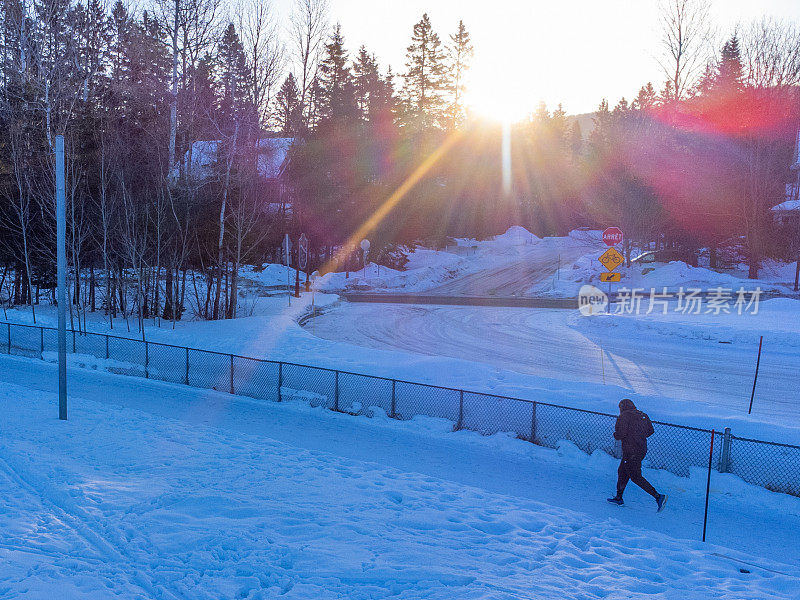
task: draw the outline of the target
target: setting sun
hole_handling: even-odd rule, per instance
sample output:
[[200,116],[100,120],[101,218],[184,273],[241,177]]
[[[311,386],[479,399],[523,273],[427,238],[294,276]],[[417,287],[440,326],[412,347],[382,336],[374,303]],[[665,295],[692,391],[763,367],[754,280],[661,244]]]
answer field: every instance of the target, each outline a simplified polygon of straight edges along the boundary
[[470,112],[478,116],[506,124],[516,123],[524,119],[532,112],[530,98],[525,96],[520,90],[515,90],[513,86],[509,86],[509,81],[500,74],[487,74],[486,78],[475,79],[466,92],[466,104]]

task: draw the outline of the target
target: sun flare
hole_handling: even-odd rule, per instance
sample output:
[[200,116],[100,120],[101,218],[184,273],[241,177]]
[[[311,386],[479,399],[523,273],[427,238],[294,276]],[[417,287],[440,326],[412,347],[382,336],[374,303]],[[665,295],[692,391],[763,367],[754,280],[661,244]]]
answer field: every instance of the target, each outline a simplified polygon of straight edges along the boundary
[[469,111],[476,116],[506,124],[516,123],[526,118],[533,110],[534,104],[529,93],[522,90],[514,81],[518,78],[507,65],[505,67],[493,66],[492,68],[476,69],[470,76],[465,95],[465,103]]

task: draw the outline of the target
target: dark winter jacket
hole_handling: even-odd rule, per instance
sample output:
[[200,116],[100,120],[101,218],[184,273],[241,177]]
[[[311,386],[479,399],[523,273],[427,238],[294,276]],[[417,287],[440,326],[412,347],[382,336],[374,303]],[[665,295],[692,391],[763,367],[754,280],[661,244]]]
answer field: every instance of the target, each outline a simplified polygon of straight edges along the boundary
[[614,438],[622,441],[623,456],[643,458],[647,452],[647,438],[655,432],[647,414],[636,409],[634,403],[628,399],[623,399],[620,404],[621,412],[616,422],[614,434]]

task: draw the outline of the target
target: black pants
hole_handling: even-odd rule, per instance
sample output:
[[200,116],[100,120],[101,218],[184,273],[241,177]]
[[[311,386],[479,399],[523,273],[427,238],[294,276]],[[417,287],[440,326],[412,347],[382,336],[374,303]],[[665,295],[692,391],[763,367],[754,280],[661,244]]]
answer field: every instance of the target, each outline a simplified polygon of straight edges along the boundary
[[618,469],[617,496],[621,498],[624,491],[629,480],[632,481],[650,495],[656,498],[658,494],[654,487],[642,476],[641,467],[643,457],[633,455],[628,457],[624,455]]

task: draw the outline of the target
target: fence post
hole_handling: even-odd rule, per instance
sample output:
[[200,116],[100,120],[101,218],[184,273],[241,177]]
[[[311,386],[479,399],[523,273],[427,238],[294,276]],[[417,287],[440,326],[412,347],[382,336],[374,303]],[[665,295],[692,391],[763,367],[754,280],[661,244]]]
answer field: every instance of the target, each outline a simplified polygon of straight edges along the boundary
[[339,372],[338,369],[335,373],[335,388],[334,407],[334,411],[339,411]]
[[463,390],[460,390],[459,399],[459,411],[458,420],[455,426],[454,430],[461,430],[463,422],[464,400],[464,394]]
[[149,342],[145,341],[145,377],[149,379]]
[[724,473],[728,473],[730,469],[731,435],[731,431],[730,427],[726,427],[724,431],[723,444],[719,468],[719,472]]
[[391,408],[390,413],[390,418],[396,418],[396,380],[392,380]]
[[230,393],[234,395],[234,359],[233,354],[230,354]]
[[7,322],[7,354],[11,355],[11,324]]
[[185,348],[185,372],[184,383],[189,386],[189,368],[190,364],[189,359],[189,347]]
[[280,402],[282,401],[282,395],[283,373],[283,363],[279,362],[278,385],[278,390],[277,401]]
[[72,353],[75,354],[76,352],[76,336],[75,331],[76,330],[72,329]]
[[534,400],[532,403],[531,429],[531,436],[529,442],[536,444],[536,420],[537,404]]
[[40,328],[40,355],[43,354],[44,350],[44,328]]
[[105,336],[105,356],[106,360],[110,360],[109,343],[109,337],[107,333]]

